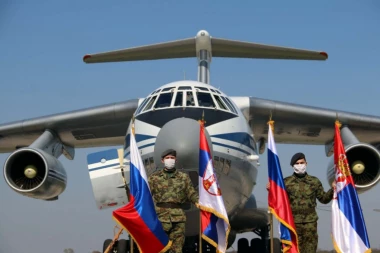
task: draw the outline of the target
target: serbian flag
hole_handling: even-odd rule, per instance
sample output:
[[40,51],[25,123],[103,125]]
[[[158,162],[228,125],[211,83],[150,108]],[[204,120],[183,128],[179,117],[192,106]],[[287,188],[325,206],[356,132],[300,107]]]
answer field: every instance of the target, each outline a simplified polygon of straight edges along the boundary
[[135,139],[134,133],[131,133],[130,142],[130,190],[129,203],[125,206],[113,211],[113,219],[123,227],[131,236],[138,246],[140,252],[149,253],[155,253],[167,251],[171,245],[171,242],[163,229],[155,211],[154,205],[149,186],[146,173]]
[[199,170],[199,206],[201,214],[201,234],[202,238],[215,247],[217,253],[226,252],[227,248],[227,241],[230,229],[229,221],[222,197],[222,193],[220,188],[214,171],[212,159],[208,143],[204,131],[204,123],[201,121],[200,134]]
[[296,231],[293,217],[290,204],[283,180],[282,172],[274,140],[272,129],[273,125],[273,121],[269,121],[268,140],[268,171],[270,187],[268,198],[268,203],[270,212],[276,217],[280,224],[280,239],[283,245],[283,252],[299,253],[298,242],[298,237]]
[[335,179],[336,185],[334,188],[334,195],[332,203],[332,237],[334,248],[338,253],[353,252],[357,253],[372,252],[370,246],[365,223],[355,186],[350,170],[344,147],[341,139],[340,130],[340,124],[337,120],[335,124],[334,151],[335,173]]

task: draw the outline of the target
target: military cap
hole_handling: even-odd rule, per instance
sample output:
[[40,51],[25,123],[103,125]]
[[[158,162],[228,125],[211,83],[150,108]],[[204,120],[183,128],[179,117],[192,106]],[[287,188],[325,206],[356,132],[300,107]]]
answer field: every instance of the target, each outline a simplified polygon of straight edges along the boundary
[[293,166],[297,161],[301,159],[305,159],[306,162],[306,160],[305,155],[302,153],[296,153],[296,155],[295,153],[291,159],[290,165]]
[[172,149],[167,149],[169,150],[166,150],[162,153],[161,158],[163,158],[168,155],[171,155],[176,156],[176,151]]

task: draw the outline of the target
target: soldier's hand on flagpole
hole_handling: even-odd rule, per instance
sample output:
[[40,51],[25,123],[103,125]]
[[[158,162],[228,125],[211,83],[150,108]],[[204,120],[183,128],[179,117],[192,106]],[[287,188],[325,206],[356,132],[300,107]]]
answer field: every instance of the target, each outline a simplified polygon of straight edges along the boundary
[[332,183],[332,188],[335,189],[336,185],[336,181],[334,180]]
[[268,182],[266,186],[266,188],[269,192],[270,188],[270,183]]

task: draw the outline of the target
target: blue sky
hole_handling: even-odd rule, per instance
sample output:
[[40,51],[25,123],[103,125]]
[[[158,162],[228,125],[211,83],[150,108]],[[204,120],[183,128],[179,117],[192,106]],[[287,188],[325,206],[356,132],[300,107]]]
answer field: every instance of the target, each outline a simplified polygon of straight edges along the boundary
[[[187,79],[196,79],[197,64],[196,59],[188,59],[85,65],[81,58],[86,54],[184,38],[194,37],[199,30],[204,29],[215,37],[326,51],[330,58],[325,62],[226,59],[214,58],[211,67],[211,84],[218,87],[230,96],[251,96],[375,115],[380,116],[379,84],[380,4],[377,0],[369,1],[278,1],[264,2],[242,1],[238,4],[231,1],[189,1],[182,3],[175,1],[155,1],[140,3],[129,1],[56,1],[1,1],[0,10],[0,116],[0,123],[62,112],[145,96],[158,87],[169,82],[182,79],[185,71]],[[15,193],[0,178],[0,252],[15,253],[30,251],[43,253],[62,252],[64,248],[72,247],[77,252],[89,252],[96,249],[101,250],[104,239],[112,237],[114,223],[111,217],[111,210],[97,211],[85,162],[87,154],[101,149],[76,149],[76,159],[72,161],[60,158],[68,173],[67,189],[56,202],[45,202],[27,198]],[[319,177],[327,190],[326,171],[328,161],[323,146],[277,145],[284,176],[290,175],[292,171],[288,166],[290,157],[296,152],[301,151],[307,155],[309,173]],[[372,211],[380,206],[377,199],[380,188],[376,187],[360,196],[372,247],[380,247],[376,234],[380,223],[380,214]],[[332,249],[330,235],[330,212],[319,211],[319,248]],[[267,181],[266,152],[261,157],[259,180],[255,190],[260,205],[265,206],[267,197],[265,187]],[[1,154],[0,161],[2,165],[9,154]]]

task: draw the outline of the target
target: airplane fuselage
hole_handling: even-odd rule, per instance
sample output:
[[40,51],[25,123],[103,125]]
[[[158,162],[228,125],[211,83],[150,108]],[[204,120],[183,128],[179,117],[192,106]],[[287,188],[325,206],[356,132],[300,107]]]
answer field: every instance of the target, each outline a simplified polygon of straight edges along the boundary
[[[222,192],[226,209],[229,216],[242,209],[250,197],[256,183],[257,171],[257,162],[249,159],[252,155],[257,155],[256,146],[251,130],[241,111],[236,106],[226,95],[208,84],[192,81],[179,81],[162,86],[140,102],[135,115],[135,131],[136,141],[148,176],[158,170],[163,168],[160,155],[165,149],[172,148],[177,150],[177,169],[187,172],[192,180],[194,186],[198,188],[198,174],[199,136],[199,120],[204,116],[206,130],[215,170]],[[186,207],[187,219],[187,235],[196,235],[199,231],[199,210],[193,205]],[[129,158],[129,138],[132,124],[130,124],[126,137],[124,157]]]

